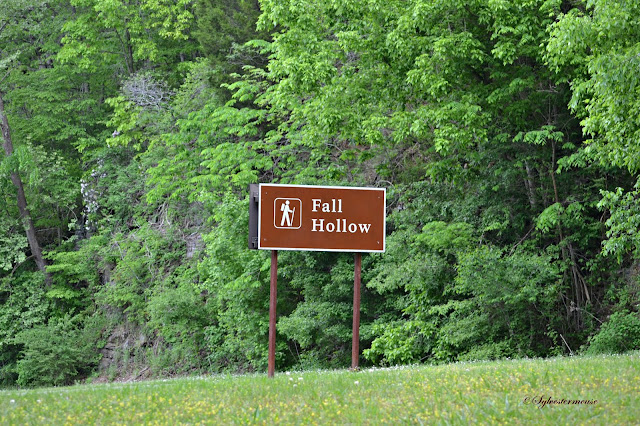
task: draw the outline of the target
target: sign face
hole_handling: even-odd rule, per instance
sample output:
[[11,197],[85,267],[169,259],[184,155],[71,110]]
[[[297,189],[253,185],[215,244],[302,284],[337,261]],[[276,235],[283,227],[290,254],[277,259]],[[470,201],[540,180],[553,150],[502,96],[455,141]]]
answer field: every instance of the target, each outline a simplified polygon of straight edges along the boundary
[[258,249],[366,252],[385,252],[386,217],[386,190],[382,188],[366,188],[260,184],[259,188]]

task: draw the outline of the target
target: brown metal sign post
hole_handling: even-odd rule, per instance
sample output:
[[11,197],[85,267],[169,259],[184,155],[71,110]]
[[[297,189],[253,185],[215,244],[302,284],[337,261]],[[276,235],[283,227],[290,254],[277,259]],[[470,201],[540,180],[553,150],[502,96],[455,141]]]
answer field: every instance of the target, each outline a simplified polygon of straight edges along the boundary
[[268,377],[273,377],[275,370],[275,357],[276,329],[275,331],[276,323],[277,288],[277,256],[278,252],[272,249],[271,254],[270,287],[269,323],[269,337],[268,360]]
[[360,313],[360,301],[361,279],[361,253],[355,253],[354,266],[354,290],[353,313],[352,338],[352,370],[357,370],[359,366],[359,335]]
[[358,369],[359,355],[360,291],[361,287],[361,252],[385,252],[386,218],[386,192],[384,188],[367,188],[291,185],[262,184],[250,186],[249,248],[271,250],[270,314],[268,376],[273,377],[275,369],[275,347],[277,264],[277,250],[290,250],[355,252],[352,360],[352,369]]

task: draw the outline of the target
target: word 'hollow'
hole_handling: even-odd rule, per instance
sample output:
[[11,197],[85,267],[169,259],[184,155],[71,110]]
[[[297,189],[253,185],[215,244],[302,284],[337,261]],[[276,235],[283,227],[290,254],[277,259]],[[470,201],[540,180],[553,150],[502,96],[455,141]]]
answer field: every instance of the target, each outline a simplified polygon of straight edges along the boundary
[[357,223],[347,223],[347,219],[336,219],[335,222],[327,222],[325,225],[325,219],[318,219],[314,218],[312,221],[312,232],[325,232],[333,233],[331,232],[342,233],[354,233],[359,232],[364,234],[368,233],[371,227],[371,224]]

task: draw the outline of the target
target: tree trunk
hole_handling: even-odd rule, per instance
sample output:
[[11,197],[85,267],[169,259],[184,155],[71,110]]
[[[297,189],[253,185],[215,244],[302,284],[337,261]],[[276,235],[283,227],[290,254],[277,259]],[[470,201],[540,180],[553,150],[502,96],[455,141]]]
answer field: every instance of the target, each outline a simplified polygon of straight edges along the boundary
[[[43,273],[47,284],[51,285],[51,276],[46,270],[46,264],[44,260],[40,246],[37,240],[35,228],[28,208],[22,181],[17,170],[10,171],[10,178],[17,191],[17,204],[22,221],[26,232],[29,245],[37,266],[39,270]],[[9,157],[13,154],[13,145],[8,120],[5,112],[3,98],[4,94],[0,90],[0,126],[4,142],[3,146],[6,156]]]
[[529,202],[532,209],[535,213],[537,206],[536,191],[533,171],[526,160],[524,163],[527,177],[525,179],[525,186],[527,190],[528,194]]

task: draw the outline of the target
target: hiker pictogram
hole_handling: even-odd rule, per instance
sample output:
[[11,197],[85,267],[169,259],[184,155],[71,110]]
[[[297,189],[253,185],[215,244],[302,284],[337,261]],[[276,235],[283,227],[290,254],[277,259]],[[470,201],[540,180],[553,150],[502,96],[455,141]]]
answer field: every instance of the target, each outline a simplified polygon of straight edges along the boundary
[[274,202],[274,208],[275,212],[274,217],[274,227],[282,229],[298,229],[301,227],[302,203],[300,199],[294,198],[276,198]]

